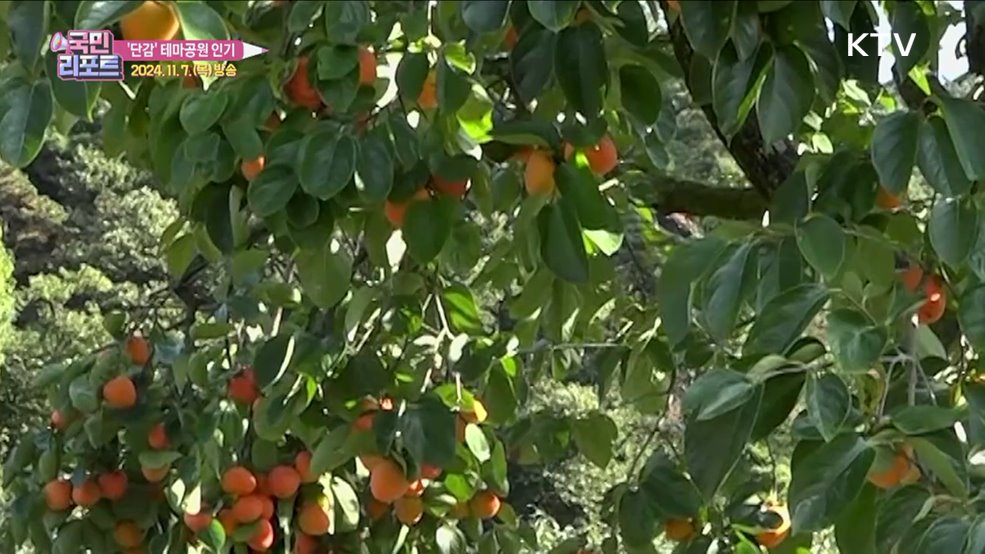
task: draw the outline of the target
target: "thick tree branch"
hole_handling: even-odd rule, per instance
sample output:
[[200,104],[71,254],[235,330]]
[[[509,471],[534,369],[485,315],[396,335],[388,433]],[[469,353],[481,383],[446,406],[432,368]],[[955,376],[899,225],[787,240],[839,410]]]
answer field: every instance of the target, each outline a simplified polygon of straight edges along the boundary
[[[985,0],[966,0],[964,6],[966,29],[966,47],[969,64],[969,70],[985,77]],[[976,19],[975,14],[981,16]]]
[[669,176],[660,176],[653,179],[641,180],[631,187],[632,195],[649,205],[659,213],[680,213],[696,216],[712,216],[727,219],[739,220],[744,219],[760,219],[767,207],[767,202],[757,190],[752,188],[732,188],[713,186]]
[[[795,170],[799,157],[793,144],[788,141],[779,141],[772,145],[767,145],[763,141],[754,109],[750,112],[744,125],[731,140],[722,132],[712,107],[708,104],[701,107],[713,129],[726,146],[757,192],[764,198],[769,199],[772,194]],[[685,73],[689,70],[694,53],[685,34],[679,17],[673,22],[668,24],[675,57]],[[665,14],[669,14],[666,0],[660,0],[660,4]]]

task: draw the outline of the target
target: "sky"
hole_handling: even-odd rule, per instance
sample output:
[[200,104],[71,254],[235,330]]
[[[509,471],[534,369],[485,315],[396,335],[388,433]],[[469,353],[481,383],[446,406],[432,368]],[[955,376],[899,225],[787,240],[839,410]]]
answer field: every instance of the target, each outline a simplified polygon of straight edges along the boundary
[[[940,44],[940,76],[943,80],[951,81],[968,71],[967,56],[956,57],[955,53],[957,42],[965,33],[965,23],[961,23],[948,28]],[[892,74],[891,69],[895,59],[888,50],[881,59],[879,77],[881,83],[892,81]],[[880,15],[880,19],[876,32],[885,33],[892,32],[884,10],[877,10]],[[950,0],[946,2],[959,9],[963,9],[964,0]]]

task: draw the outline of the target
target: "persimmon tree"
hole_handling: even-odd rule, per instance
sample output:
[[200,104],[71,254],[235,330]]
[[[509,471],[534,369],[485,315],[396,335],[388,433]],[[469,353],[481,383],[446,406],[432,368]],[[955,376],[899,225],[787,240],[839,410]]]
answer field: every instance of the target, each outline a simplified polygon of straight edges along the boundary
[[[29,164],[51,132],[99,113],[105,149],[151,171],[182,212],[160,239],[175,295],[188,309],[177,325],[163,323],[160,304],[104,317],[117,342],[37,375],[51,402],[52,418],[21,439],[4,465],[6,552],[28,542],[38,552],[544,552],[536,536],[510,506],[507,461],[532,464],[572,449],[605,467],[623,431],[602,411],[574,419],[524,411],[533,379],[559,378],[588,365],[601,397],[657,421],[681,413],[681,430],[655,425],[628,477],[597,502],[612,532],[598,545],[576,537],[553,552],[653,552],[673,543],[677,552],[804,552],[829,528],[843,552],[982,552],[985,546],[981,496],[984,395],[977,351],[985,346],[985,259],[978,183],[985,178],[985,113],[975,78],[985,74],[985,3],[966,1],[961,12],[937,2],[521,1],[133,2],[4,2],[1,20],[11,37],[0,84],[0,156],[14,167]],[[98,83],[58,80],[46,40],[53,31],[108,28],[127,39],[238,38],[270,49],[221,77],[207,71]],[[664,172],[662,146],[674,129],[661,89],[680,77],[750,184],[700,183]],[[674,242],[666,254],[652,304],[616,280],[613,259],[624,243],[624,221],[681,212],[717,221],[707,233]],[[882,10],[896,33],[916,33],[913,48],[896,52],[891,82],[879,83],[876,37],[859,42],[870,57],[848,57],[848,35],[872,32]],[[947,87],[938,78],[937,48],[947,25],[964,22],[969,76]],[[777,478],[777,465],[790,464],[790,481]]]

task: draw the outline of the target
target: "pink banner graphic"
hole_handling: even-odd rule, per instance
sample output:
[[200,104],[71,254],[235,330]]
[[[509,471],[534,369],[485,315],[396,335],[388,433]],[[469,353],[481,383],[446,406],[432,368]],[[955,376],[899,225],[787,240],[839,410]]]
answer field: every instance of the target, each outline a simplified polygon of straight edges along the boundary
[[113,53],[125,61],[239,61],[266,52],[266,49],[238,40],[146,40],[142,41],[124,40],[113,40]]

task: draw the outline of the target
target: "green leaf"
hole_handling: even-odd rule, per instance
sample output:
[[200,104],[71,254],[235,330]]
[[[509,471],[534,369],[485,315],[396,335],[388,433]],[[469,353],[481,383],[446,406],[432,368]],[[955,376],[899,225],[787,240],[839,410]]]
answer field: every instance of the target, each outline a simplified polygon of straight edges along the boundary
[[[37,63],[42,47],[48,36],[49,2],[21,1],[10,3],[5,19],[10,32],[12,50],[21,63],[28,69],[32,69]],[[49,73],[49,78],[53,77]]]
[[814,214],[796,226],[796,237],[798,245],[806,261],[825,277],[829,279],[837,275],[844,261],[846,252],[846,238],[842,229],[833,219],[826,215],[820,214]]
[[79,2],[75,17],[75,29],[82,29],[99,30],[110,26],[115,23],[125,15],[143,4],[140,0],[86,0]]
[[440,554],[462,554],[466,548],[466,539],[460,530],[454,524],[442,524],[435,530],[435,543]]
[[279,335],[265,341],[257,350],[253,362],[253,367],[255,371],[257,384],[262,389],[267,389],[278,382],[292,364],[296,343],[294,335]]
[[363,138],[360,145],[355,177],[357,186],[367,199],[376,202],[381,202],[385,200],[391,189],[394,179],[394,165],[388,143],[390,139],[374,129]]
[[148,450],[140,453],[138,457],[141,467],[157,468],[162,468],[181,459],[181,453],[172,451],[154,451]]
[[557,166],[555,174],[555,179],[562,196],[570,201],[577,210],[578,220],[583,230],[605,230],[616,231],[620,229],[620,216],[599,189],[598,183],[588,166],[576,166],[570,163],[564,163]]
[[773,60],[761,89],[757,104],[757,114],[762,135],[765,142],[772,143],[796,131],[800,127],[802,120],[807,114],[814,100],[815,88],[809,63],[805,55],[794,46],[783,46],[775,51]]
[[555,0],[528,0],[527,7],[532,18],[548,29],[554,32],[559,32],[571,23],[580,5],[580,2],[568,1],[559,2]]
[[737,2],[730,0],[689,0],[679,4],[683,26],[686,34],[694,50],[709,60],[715,60],[730,34],[736,10]]
[[962,330],[973,347],[977,350],[985,349],[985,285],[979,285],[964,291],[959,302],[959,310],[958,319]]
[[451,234],[453,223],[451,216],[452,207],[451,200],[437,198],[433,199],[412,202],[407,210],[402,235],[411,256],[420,263],[427,263],[434,259],[441,251]]
[[928,183],[938,192],[947,196],[958,196],[966,193],[970,190],[971,182],[966,175],[958,158],[955,148],[943,119],[937,116],[931,116],[921,123],[919,138],[919,146],[917,164]]
[[509,0],[464,0],[461,4],[461,16],[466,25],[472,30],[478,33],[486,33],[496,31],[502,28],[509,6]]
[[406,53],[402,57],[397,67],[395,78],[401,96],[405,101],[412,102],[416,102],[421,92],[429,71],[430,67],[429,61],[427,55],[422,53]]
[[690,327],[692,286],[724,249],[725,245],[715,238],[704,238],[677,246],[666,261],[661,271],[659,287],[657,291],[658,299],[657,305],[660,315],[663,329],[672,345],[677,345],[686,338]]
[[968,201],[953,199],[939,198],[932,209],[927,227],[930,243],[943,262],[955,268],[960,267],[966,262],[978,238],[979,216],[977,209]]
[[358,48],[351,45],[326,45],[317,50],[317,80],[322,81],[329,81],[343,78],[359,66]]
[[930,24],[927,17],[918,4],[904,2],[893,7],[891,19],[891,26],[895,36],[907,38],[909,48],[905,55],[901,52],[900,46],[895,39],[891,43],[892,51],[896,61],[894,71],[901,75],[908,75],[911,70],[924,59],[929,49],[931,38]]
[[307,29],[316,15],[323,7],[323,2],[306,2],[291,2],[289,6],[290,12],[287,19],[287,27],[289,32],[294,33],[301,33]]
[[335,518],[335,533],[341,533],[348,532],[353,530],[357,527],[360,516],[360,508],[359,499],[351,485],[342,478],[338,476],[333,476],[331,483],[332,496],[334,501],[333,506]]
[[985,110],[971,100],[947,98],[942,98],[941,107],[949,134],[954,145],[957,156],[968,178],[973,181],[985,179],[985,153],[980,144],[980,130],[985,127]]
[[953,516],[945,516],[933,521],[925,532],[914,550],[915,554],[935,554],[943,552],[960,552],[965,547],[967,535],[969,530],[969,523],[964,519]]
[[440,301],[445,311],[451,331],[455,333],[465,333],[473,335],[483,334],[483,326],[475,300],[471,291],[463,285],[454,284],[442,289]]
[[46,130],[52,117],[53,108],[51,86],[46,78],[32,84],[20,78],[14,78],[1,84],[2,100],[5,109],[0,120],[0,158],[17,168],[24,168],[36,157],[42,146]]
[[844,382],[838,375],[827,373],[820,377],[808,378],[805,396],[808,412],[816,427],[826,442],[830,442],[838,434],[847,418],[852,407],[852,396]]
[[296,255],[297,271],[305,293],[311,297],[315,304],[324,309],[330,308],[343,299],[348,292],[352,274],[352,261],[348,255],[340,250],[333,250],[331,245],[326,245],[322,248],[311,250],[301,250]]
[[323,475],[339,467],[354,457],[355,453],[351,447],[351,428],[346,425],[341,425],[324,434],[314,449],[312,455],[310,470],[313,475]]
[[873,132],[871,151],[872,162],[879,176],[881,186],[898,196],[906,191],[916,158],[918,143],[918,134],[922,118],[916,113],[908,111],[897,111],[880,121]]
[[877,552],[891,552],[896,544],[911,526],[931,494],[921,485],[909,485],[892,490],[880,503],[876,518],[876,527],[875,531]]
[[453,113],[460,109],[468,99],[471,91],[471,85],[465,75],[458,69],[451,66],[446,58],[441,58],[437,64],[436,71],[436,84],[438,105],[442,111]]
[[795,533],[817,531],[831,524],[861,491],[870,467],[876,454],[863,439],[854,433],[845,433],[826,443],[819,445],[810,453],[796,461],[791,468],[792,476],[789,493],[789,499],[791,507],[792,527]]
[[968,541],[964,552],[971,554],[985,551],[985,516],[979,515],[972,523],[968,530],[967,537]]
[[197,134],[207,130],[220,120],[229,102],[229,96],[221,91],[216,92],[190,94],[181,105],[180,120],[183,127],[189,134]]
[[939,430],[952,428],[959,419],[959,414],[954,409],[941,406],[925,405],[916,405],[905,407],[895,412],[891,418],[892,424],[905,435],[919,435]]
[[556,77],[571,107],[590,120],[596,118],[602,109],[608,84],[609,72],[605,54],[602,33],[598,26],[593,23],[584,23],[574,27],[568,27],[559,33],[555,53]]
[[709,420],[718,417],[739,407],[744,404],[755,395],[757,388],[745,375],[732,370],[712,369],[698,378],[686,391],[682,404],[685,415],[699,421]]
[[344,44],[356,44],[357,38],[364,27],[371,22],[371,14],[367,2],[360,0],[337,0],[324,3],[324,13],[323,17],[326,26],[325,31],[328,38],[334,42]]
[[651,71],[640,65],[625,65],[619,69],[620,87],[620,94],[624,108],[642,124],[648,126],[656,123],[662,107],[662,98],[660,84]]
[[745,243],[732,251],[727,262],[716,270],[705,285],[703,293],[705,300],[702,314],[709,334],[718,341],[725,341],[732,333],[740,307],[749,290],[748,283],[753,265],[750,260],[754,261],[754,249],[752,243]]
[[913,447],[920,462],[932,472],[948,490],[953,495],[960,498],[968,498],[968,486],[965,479],[958,472],[955,466],[962,463],[947,454],[933,442],[927,438],[919,437],[912,437],[908,440]]
[[248,117],[238,117],[230,121],[226,121],[221,124],[224,135],[238,155],[244,159],[254,159],[263,154],[263,143],[259,135],[253,122]]
[[294,174],[290,167],[278,165],[264,169],[249,185],[247,191],[247,199],[251,210],[260,217],[269,217],[284,209],[288,204],[298,188],[298,179]]
[[182,37],[186,40],[229,40],[229,34],[223,18],[205,2],[195,0],[175,3],[181,26]]
[[465,441],[466,445],[479,462],[483,463],[489,460],[491,455],[488,440],[480,427],[474,424],[467,424],[465,432]]
[[714,65],[712,78],[713,86],[712,99],[713,107],[722,131],[727,136],[732,136],[742,127],[757,97],[756,83],[764,65],[765,49],[762,54],[741,59],[733,43],[728,43],[721,51]]
[[599,412],[593,412],[587,415],[577,418],[571,421],[572,438],[580,452],[590,461],[597,466],[604,469],[612,458],[613,452],[613,445],[618,434],[618,428],[611,418]]
[[656,512],[648,492],[642,489],[628,491],[619,499],[618,516],[621,537],[627,546],[634,547],[647,547],[652,546],[652,542],[657,533],[657,524],[659,516]]
[[739,460],[752,431],[762,398],[762,388],[757,388],[754,397],[732,411],[710,420],[687,422],[684,436],[685,446],[684,457],[692,480],[705,498],[711,498],[731,472]]
[[845,371],[851,372],[867,370],[877,361],[883,350],[888,339],[886,331],[883,327],[877,326],[864,314],[853,309],[839,308],[829,313],[827,321],[830,345],[841,368]]
[[702,499],[696,487],[684,474],[666,455],[659,447],[648,460],[642,471],[640,479],[640,487],[648,493],[651,506],[661,519],[677,518],[686,519],[697,517],[702,505]]
[[510,53],[510,65],[515,87],[518,95],[524,102],[530,103],[539,96],[554,75],[555,57],[558,36],[549,30],[540,28],[527,28],[520,36],[517,44]]
[[[55,99],[61,107],[70,113],[86,120],[91,120],[91,112],[100,94],[102,83],[96,82],[66,80],[56,78],[51,81],[52,91]],[[49,53],[46,57],[46,65],[47,75],[57,77],[57,58],[55,54]]]
[[223,525],[215,518],[207,528],[201,531],[196,535],[199,541],[207,548],[216,553],[220,552],[225,543],[226,537],[225,531]]
[[72,380],[69,386],[69,396],[73,407],[83,413],[91,413],[96,411],[99,407],[99,399],[96,389],[91,384],[87,375],[81,375]]
[[430,396],[424,398],[420,404],[409,407],[400,419],[400,429],[405,447],[414,459],[422,463],[443,467],[449,466],[455,455],[455,416],[439,398]]
[[561,197],[556,203],[547,205],[538,213],[537,218],[541,241],[541,256],[546,265],[560,278],[575,284],[587,282],[589,277],[588,261],[583,239],[575,208],[567,197]]
[[851,30],[850,24],[852,13],[855,8],[856,0],[821,0],[821,7],[823,15],[846,30]]
[[816,314],[829,298],[827,290],[815,284],[801,284],[787,290],[771,299],[763,308],[754,321],[743,347],[743,352],[746,356],[751,353],[773,353],[782,352],[793,343],[813,320]]
[[326,130],[309,136],[302,145],[299,152],[300,162],[298,172],[302,189],[309,194],[323,200],[331,199],[342,191],[349,183],[354,175],[358,148],[355,140],[334,130]]
[[851,552],[855,554],[876,554],[875,541],[875,525],[879,506],[877,502],[879,498],[876,487],[867,484],[855,499],[842,513],[836,521],[834,531],[836,542],[841,552]]
[[801,372],[776,375],[767,379],[764,384],[763,397],[751,438],[752,441],[757,441],[767,436],[778,427],[785,422],[798,403],[805,380],[805,374]]

